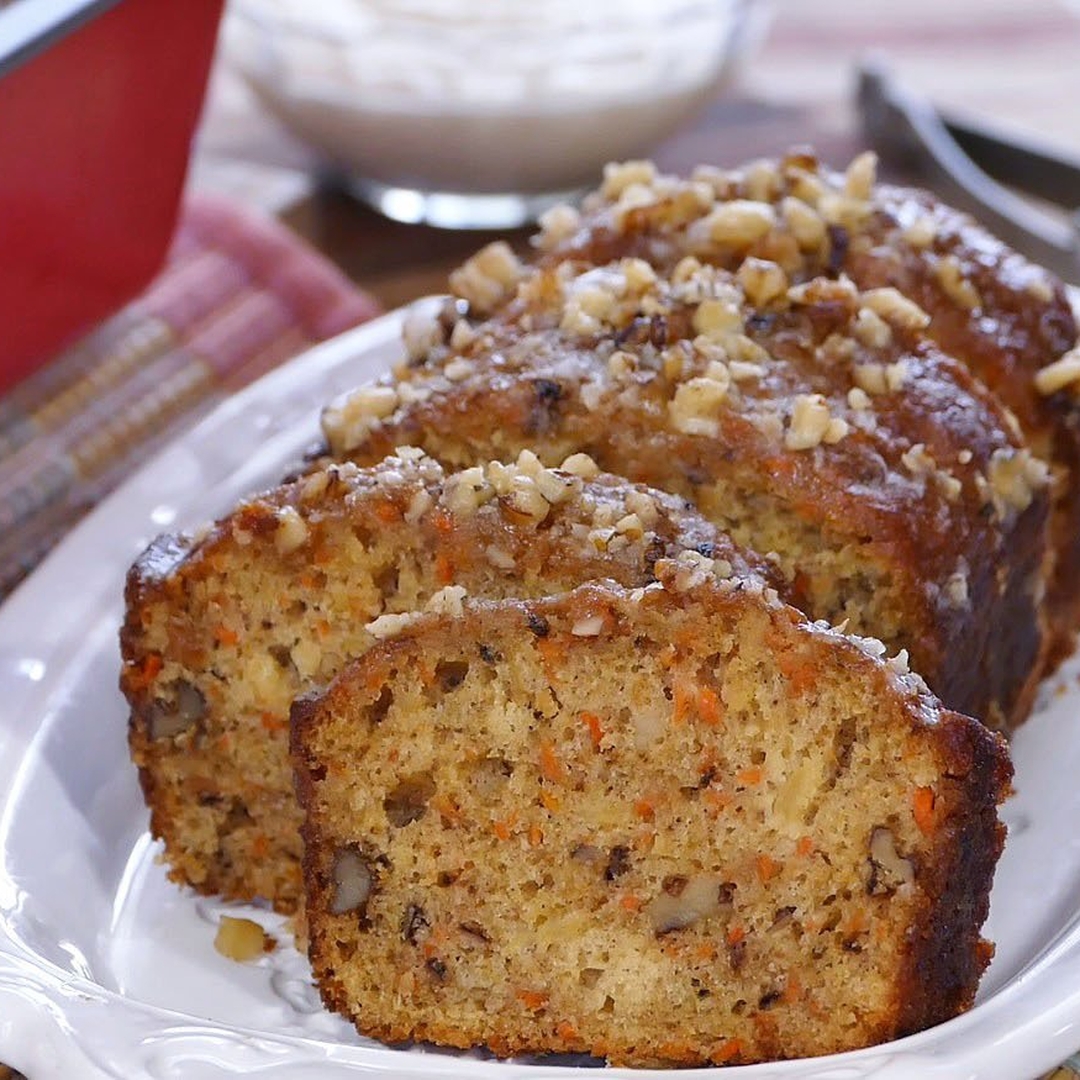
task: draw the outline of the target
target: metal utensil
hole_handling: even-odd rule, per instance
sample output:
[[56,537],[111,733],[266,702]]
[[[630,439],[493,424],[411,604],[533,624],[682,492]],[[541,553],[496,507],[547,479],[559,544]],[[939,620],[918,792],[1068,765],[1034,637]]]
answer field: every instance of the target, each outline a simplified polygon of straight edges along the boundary
[[[857,102],[865,139],[887,160],[913,172],[945,200],[975,215],[1008,243],[1071,282],[1080,278],[1080,162],[1048,149],[945,114],[927,100],[897,83],[880,61],[862,64],[858,75]],[[1068,216],[1063,220],[1039,209],[1014,192],[1021,192],[1061,207]]]

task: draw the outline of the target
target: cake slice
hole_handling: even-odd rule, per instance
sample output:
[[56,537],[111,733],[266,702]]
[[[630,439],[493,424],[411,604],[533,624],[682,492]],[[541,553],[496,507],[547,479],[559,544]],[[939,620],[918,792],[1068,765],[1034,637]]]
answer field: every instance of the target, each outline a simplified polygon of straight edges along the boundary
[[[1054,360],[1065,330],[1037,339],[1025,316],[1009,325],[1028,351],[992,352],[985,341],[962,359],[947,351],[975,335],[943,330],[947,297],[940,291],[911,298],[882,274],[895,263],[901,285],[931,274],[928,254],[913,260],[901,229],[880,226],[881,200],[862,161],[841,179],[797,158],[768,169],[679,180],[639,163],[612,168],[582,215],[568,209],[546,220],[536,261],[521,263],[505,245],[488,246],[451,277],[458,300],[426,319],[418,314],[406,322],[406,358],[391,375],[340,399],[324,412],[329,454],[368,464],[402,443],[415,444],[453,468],[530,448],[548,465],[583,450],[603,468],[684,496],[743,545],[774,557],[799,608],[910,652],[913,665],[947,705],[1007,731],[1027,715],[1055,633],[1048,633],[1042,600],[1060,587],[1075,593],[1080,576],[1060,540],[1079,500],[1080,485],[1054,487],[1048,427],[1031,443],[1002,393],[1016,381],[989,377],[1012,363],[1033,379],[1035,359]],[[980,307],[962,312],[968,322],[1003,324],[1017,297],[941,273],[954,293],[978,295]],[[1055,288],[1032,270],[1023,280],[1047,290],[1055,312]],[[1019,270],[1002,261],[1001,273],[1020,281]]]
[[[554,212],[539,240],[546,261],[598,265],[629,255],[642,256],[659,268],[672,268],[686,255],[736,272],[747,256],[779,265],[795,284],[820,276],[849,278],[862,293],[893,288],[927,314],[921,334],[971,371],[1009,409],[1034,454],[1054,466],[1052,556],[1046,599],[1051,631],[1050,662],[1069,653],[1080,621],[1080,359],[1077,353],[1077,324],[1064,282],[1004,244],[974,220],[923,191],[876,182],[874,154],[861,153],[841,176],[829,170],[811,153],[797,150],[778,160],[759,160],[735,169],[699,167],[687,182],[659,176],[648,163],[609,166],[601,189],[587,201],[583,215]],[[753,232],[746,242],[732,243],[729,224],[742,211]],[[704,225],[695,188],[719,208]]]
[[1011,774],[1003,742],[981,724],[943,708],[900,658],[884,660],[882,645],[810,623],[768,589],[691,554],[657,566],[658,583],[631,591],[610,583],[583,585],[562,598],[465,603],[462,614],[423,615],[349,665],[324,693],[298,700],[292,712],[292,743],[302,806],[310,956],[324,1001],[369,1036],[393,1043],[415,1039],[455,1047],[486,1046],[498,1054],[580,1052],[632,1066],[732,1064],[842,1052],[917,1031],[969,1008],[992,947],[979,937],[1004,830],[995,812]]
[[773,573],[768,563],[740,553],[727,537],[677,498],[599,474],[592,462],[578,455],[558,470],[546,469],[528,452],[506,467],[495,462],[451,476],[417,451],[405,450],[370,469],[335,464],[247,501],[201,535],[160,537],[133,567],[127,582],[121,686],[131,706],[129,740],[151,816],[152,833],[163,840],[172,879],[233,899],[268,898],[281,911],[294,911],[301,895],[299,817],[287,749],[288,712],[295,695],[329,680],[345,662],[428,602],[455,605],[463,588],[477,596],[534,596],[564,590],[592,578],[609,578],[631,586],[650,582],[655,561],[683,550],[700,550],[744,572]]

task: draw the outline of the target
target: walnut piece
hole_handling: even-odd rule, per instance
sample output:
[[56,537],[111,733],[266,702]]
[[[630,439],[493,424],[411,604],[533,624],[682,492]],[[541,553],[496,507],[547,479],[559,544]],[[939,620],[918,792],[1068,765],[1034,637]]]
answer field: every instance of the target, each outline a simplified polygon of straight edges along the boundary
[[275,940],[266,934],[259,924],[249,919],[222,916],[214,942],[215,949],[226,958],[239,962],[250,961],[273,949],[276,944]]
[[902,856],[897,852],[895,838],[890,829],[878,826],[874,829],[871,835],[869,852],[870,873],[866,891],[872,895],[886,895],[894,892],[903,885],[913,884],[915,879],[915,871],[911,860]]
[[350,847],[340,850],[335,857],[331,874],[333,890],[329,907],[331,914],[337,915],[354,912],[364,915],[375,884],[375,873],[371,861],[358,849]]

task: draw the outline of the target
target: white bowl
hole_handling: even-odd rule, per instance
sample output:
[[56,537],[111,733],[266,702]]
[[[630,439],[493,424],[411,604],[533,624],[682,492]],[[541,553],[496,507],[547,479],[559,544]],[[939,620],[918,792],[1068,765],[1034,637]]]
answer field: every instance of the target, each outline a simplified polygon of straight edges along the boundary
[[[268,109],[344,174],[358,192],[394,217],[454,225],[503,226],[520,222],[552,202],[593,182],[606,162],[644,155],[714,96],[722,79],[755,38],[760,6],[746,0],[484,0],[237,0],[226,26],[227,51]],[[445,209],[455,199],[463,201],[457,213]]]

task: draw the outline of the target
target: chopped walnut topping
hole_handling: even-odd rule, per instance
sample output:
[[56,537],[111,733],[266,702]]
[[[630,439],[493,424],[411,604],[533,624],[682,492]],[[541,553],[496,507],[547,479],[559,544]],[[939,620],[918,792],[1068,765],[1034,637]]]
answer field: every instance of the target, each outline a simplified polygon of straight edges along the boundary
[[395,636],[405,630],[421,616],[419,612],[383,614],[365,625],[365,629],[369,634],[377,639],[382,640]]
[[725,299],[712,298],[701,301],[694,313],[692,322],[695,332],[706,337],[725,335],[735,331],[741,331],[743,327],[742,316],[736,304]]
[[450,504],[459,502],[466,506],[473,499],[472,491],[485,501],[484,486],[499,498],[503,512],[518,524],[538,523],[546,518],[551,506],[567,500],[580,489],[580,478],[566,470],[559,471],[547,469],[533,451],[522,450],[514,466],[491,461],[483,472],[478,468],[465,470],[452,486]]
[[541,523],[547,516],[550,510],[550,504],[544,497],[533,480],[520,475],[515,477],[509,491],[499,495],[499,503],[505,515],[513,522],[520,525]]
[[409,405],[427,400],[432,395],[432,388],[424,384],[405,381],[398,384],[397,389],[400,405]]
[[1000,516],[1004,516],[1009,509],[1022,512],[1030,505],[1036,492],[1046,486],[1049,480],[1049,470],[1045,463],[1034,457],[1027,448],[1018,450],[998,449],[992,454],[988,469],[989,494]]
[[905,468],[914,475],[925,475],[933,472],[936,467],[936,462],[923,443],[918,443],[913,445],[901,455],[901,461]]
[[568,284],[562,310],[560,326],[565,332],[581,336],[593,336],[603,329],[617,326],[627,315],[641,310],[641,296],[656,285],[656,274],[647,263],[638,258],[624,258],[616,264],[590,268]]
[[865,411],[871,409],[871,401],[869,396],[866,391],[858,387],[852,387],[847,394],[847,399],[849,407],[856,411]]
[[631,353],[621,350],[617,350],[609,357],[607,365],[608,372],[614,379],[625,379],[634,373],[637,367],[637,358]]
[[611,541],[615,534],[613,527],[598,527],[589,531],[587,537],[589,541],[598,552],[604,552],[608,550]]
[[960,307],[971,310],[982,307],[981,297],[976,287],[964,277],[960,263],[956,256],[951,254],[943,256],[936,261],[934,272],[940,286],[947,296]]
[[947,500],[954,503],[960,496],[962,492],[962,482],[945,469],[939,467],[934,474],[935,482]]
[[459,382],[464,380],[474,373],[475,369],[475,365],[473,361],[460,357],[456,357],[448,362],[443,368],[442,371],[445,377],[452,382]]
[[320,470],[302,478],[300,493],[302,501],[307,502],[317,500],[327,489],[330,482],[330,474],[325,470]]
[[822,440],[826,444],[835,444],[842,440],[851,431],[850,426],[847,421],[842,418],[834,417],[830,420]]
[[278,524],[274,536],[275,548],[280,555],[286,555],[300,548],[308,540],[309,532],[307,524],[294,507],[290,506],[283,506],[276,513]]
[[903,238],[910,246],[920,250],[925,249],[932,245],[937,236],[937,228],[933,219],[928,216],[923,216],[914,220],[903,232]]
[[354,482],[361,476],[361,468],[354,462],[352,461],[334,462],[328,467],[328,471],[332,471],[338,481],[345,483]]
[[700,231],[708,241],[740,249],[749,247],[756,241],[772,231],[776,224],[775,209],[767,203],[743,199],[735,199],[719,205],[697,223],[700,227]]
[[588,411],[595,412],[601,405],[603,394],[603,387],[601,383],[595,380],[591,380],[581,384],[579,392],[580,398],[582,403]]
[[775,163],[766,159],[760,159],[749,164],[744,171],[743,183],[746,192],[751,200],[763,202],[773,202],[781,189],[781,178]]
[[[670,580],[672,587],[679,592],[683,592],[716,578],[716,561],[695,551],[682,551],[674,561],[661,560],[665,565],[661,568],[660,563],[656,564],[658,576],[662,568],[666,580]],[[730,563],[727,563],[728,575],[719,576],[730,576]]]
[[467,590],[461,585],[448,585],[432,595],[425,606],[425,611],[459,618],[463,613],[463,601],[467,594]]
[[450,286],[454,294],[469,302],[472,313],[489,314],[504,300],[512,294],[524,272],[523,265],[506,242],[496,241],[484,247],[450,275]]
[[817,201],[817,209],[827,224],[841,227],[850,233],[860,230],[871,211],[871,205],[867,201],[834,191],[826,190]]
[[575,453],[566,458],[560,467],[560,471],[566,472],[579,477],[586,481],[594,479],[599,475],[600,469],[593,459],[584,453]]
[[681,341],[661,353],[661,371],[665,378],[672,382],[681,381],[685,376],[694,350],[692,345],[685,341]]
[[856,351],[856,341],[851,337],[835,333],[830,333],[817,349],[818,356],[825,362],[838,365],[850,362],[854,359]]
[[757,307],[764,307],[773,300],[785,294],[788,287],[788,278],[783,269],[774,262],[756,258],[747,258],[738,269],[737,277],[744,290],[748,300]]
[[528,477],[535,480],[538,475],[545,470],[541,461],[534,451],[527,448],[520,452],[514,466],[519,472]]
[[452,349],[459,351],[466,350],[476,339],[477,333],[465,319],[458,319],[451,332],[449,343]]
[[625,503],[628,513],[635,515],[645,528],[651,528],[659,519],[659,510],[653,497],[645,492],[634,489],[627,494]]
[[845,173],[844,186],[844,193],[851,198],[865,201],[871,198],[876,181],[877,155],[871,151],[863,151],[849,165]]
[[750,421],[761,433],[764,437],[771,441],[780,441],[784,436],[784,420],[780,414],[772,410],[751,413],[749,417]]
[[572,238],[578,231],[581,226],[581,215],[576,209],[566,204],[557,204],[541,214],[538,220],[541,232],[538,241],[541,250],[550,250],[559,244]]
[[430,492],[425,488],[421,487],[414,492],[404,516],[405,521],[410,524],[416,524],[433,506],[434,500]]
[[409,361],[423,361],[437,346],[445,343],[445,329],[441,322],[437,311],[431,311],[426,303],[412,306],[406,313],[402,325],[402,339]]
[[714,199],[730,199],[738,186],[736,177],[732,172],[713,165],[698,164],[691,173],[691,179],[694,183],[708,187],[712,194]]
[[910,665],[910,658],[907,653],[907,649],[902,649],[886,661],[887,666],[898,675],[905,675],[913,668]]
[[711,376],[690,379],[679,386],[673,399],[669,404],[669,415],[672,425],[676,430],[686,434],[716,436],[720,429],[716,414],[726,398],[730,383],[730,376],[725,380]]
[[626,536],[629,540],[637,540],[641,539],[644,533],[643,523],[637,514],[629,513],[615,523],[615,533]]
[[661,196],[659,191],[652,185],[641,183],[632,183],[623,190],[615,204],[614,222],[618,228],[625,228],[631,211],[639,208],[653,206]]
[[787,170],[789,186],[792,196],[812,207],[817,207],[826,193],[826,187],[822,178],[815,172],[801,167],[794,167]]
[[366,385],[347,393],[332,402],[323,412],[321,420],[323,431],[334,454],[344,454],[356,448],[367,434],[382,420],[392,415],[399,403],[399,395],[394,387],[382,385]]
[[765,368],[762,364],[738,359],[732,359],[727,364],[727,369],[733,382],[746,381],[763,377],[766,372]]
[[890,326],[874,311],[868,307],[861,307],[858,312],[852,327],[852,331],[857,339],[868,348],[883,349],[888,346],[892,338],[892,331]]
[[842,304],[854,312],[859,304],[859,292],[849,278],[843,276],[837,279],[818,277],[806,282],[790,287],[787,292],[787,298],[792,304],[801,305],[832,304],[837,303]]
[[443,492],[442,501],[452,513],[465,516],[475,513],[477,509],[492,498],[495,492],[493,487],[488,481],[482,468],[478,466],[474,466],[450,477],[447,482]]
[[626,292],[637,294],[643,293],[656,286],[658,279],[655,271],[649,263],[640,258],[626,258],[621,261],[620,266],[624,279]]
[[563,310],[560,328],[567,333],[585,337],[599,333],[608,317],[614,312],[616,297],[612,291],[594,287],[577,289],[568,300]]
[[828,404],[820,394],[801,394],[796,397],[789,426],[784,438],[785,447],[791,450],[803,450],[815,447],[823,442],[830,443],[838,442],[848,434],[849,426],[843,419],[831,417]]
[[788,196],[781,201],[780,208],[785,224],[802,251],[811,252],[819,250],[825,242],[827,234],[825,223],[817,212],[800,199]]
[[1034,385],[1041,395],[1048,396],[1061,390],[1080,385],[1080,345],[1072,349],[1056,361],[1042,368],[1034,377]]
[[958,570],[951,574],[945,583],[943,591],[951,606],[958,608],[966,608],[969,602],[968,573],[964,570]]
[[238,520],[234,520],[230,526],[230,530],[233,541],[240,547],[245,547],[251,544],[254,538],[253,534],[250,530],[243,528]]
[[692,256],[684,256],[674,267],[669,278],[673,285],[686,284],[698,277],[703,269],[702,263],[696,258]]
[[886,393],[888,389],[885,371],[885,365],[872,363],[856,365],[852,372],[852,378],[857,388],[868,395],[877,395]]
[[570,474],[564,474],[548,469],[542,469],[533,479],[541,495],[552,505],[558,505],[568,500],[580,489],[581,483],[580,479]]
[[633,160],[624,162],[615,162],[606,164],[603,171],[603,180],[599,192],[606,200],[611,201],[619,199],[631,185],[640,185],[651,188],[657,178],[657,169],[653,162],[646,160]]
[[912,331],[922,330],[930,324],[930,317],[920,306],[893,287],[883,287],[866,291],[861,296],[861,302],[866,307],[899,328]]

